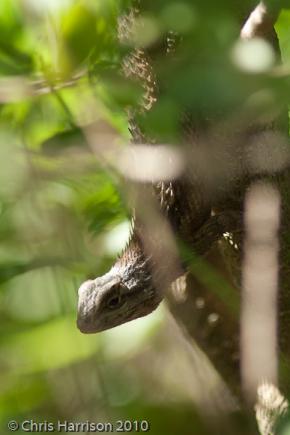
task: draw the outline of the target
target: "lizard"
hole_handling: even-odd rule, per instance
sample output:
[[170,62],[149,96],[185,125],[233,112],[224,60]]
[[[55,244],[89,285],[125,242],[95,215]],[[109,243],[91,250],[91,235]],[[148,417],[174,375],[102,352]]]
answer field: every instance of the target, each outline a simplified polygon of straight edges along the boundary
[[[209,189],[196,175],[192,177],[192,172],[187,167],[183,175],[178,179],[167,182],[161,180],[151,187],[151,192],[157,198],[162,215],[170,222],[173,233],[186,242],[197,255],[205,255],[217,241],[222,240],[225,233],[230,234],[232,246],[236,246],[237,250],[241,251],[243,193],[251,180],[243,171],[236,179],[230,179],[231,185],[225,192],[218,187]],[[141,236],[143,231],[142,223],[136,216],[128,244],[109,272],[103,276],[83,283],[79,289],[78,317],[77,322],[78,328],[85,333],[99,332],[151,313],[160,303],[164,296],[153,280],[154,271],[158,266],[144,248],[144,241]],[[150,112],[158,97],[158,81],[155,76],[151,58],[143,48],[136,48],[124,61],[124,73],[130,77],[136,77],[141,81],[144,91],[141,112]],[[197,129],[190,114],[185,113],[180,121],[185,143],[189,142],[192,147],[202,138],[203,131],[208,127],[207,120],[203,120],[202,135],[200,125]],[[138,5],[134,11],[133,7],[127,16],[120,21],[121,42],[125,42],[139,9]],[[130,128],[134,144],[148,142],[135,119],[135,113],[129,112]],[[228,160],[231,164],[226,168],[231,174],[240,172],[240,154],[234,154]],[[251,129],[259,133],[259,127],[235,132],[233,145],[246,140]],[[162,55],[170,55],[176,42],[173,35],[168,35]],[[224,184],[228,184],[229,179],[224,179]],[[235,159],[238,163],[232,167]],[[157,244],[163,243],[160,239]],[[229,150],[233,152],[233,146]],[[218,159],[217,164],[222,163]],[[224,154],[220,159],[224,159]]]
[[[169,223],[173,234],[184,241],[195,254],[206,257],[209,262],[220,269],[232,267],[237,282],[236,295],[239,300],[240,269],[243,246],[243,199],[248,186],[256,179],[265,179],[265,173],[249,174],[243,164],[248,160],[257,138],[269,134],[285,131],[284,122],[280,126],[280,119],[268,122],[259,122],[259,115],[254,121],[242,112],[243,121],[240,125],[235,116],[230,119],[230,128],[223,129],[221,140],[219,133],[206,135],[212,124],[206,117],[196,120],[189,111],[183,111],[180,118],[184,154],[188,153],[187,142],[193,155],[199,150],[198,143],[203,142],[206,160],[210,156],[214,172],[219,166],[224,166],[223,179],[213,177],[210,190],[194,166],[190,169],[193,159],[189,158],[187,167],[179,178],[168,181],[161,180],[152,184],[134,186],[141,199],[137,207],[130,238],[125,248],[111,269],[103,276],[84,282],[79,289],[77,325],[82,333],[97,333],[149,314],[156,309],[165,296],[171,311],[188,335],[192,337],[206,354],[234,392],[240,395],[239,338],[239,317],[230,312],[218,295],[189,275],[186,284],[187,298],[184,303],[174,303],[169,292],[162,291],[188,268],[186,262],[170,276],[171,280],[163,279],[163,287],[158,286],[155,277],[164,270],[171,271],[162,237],[154,241],[149,250],[144,237],[146,226],[142,216],[145,202],[153,197],[163,220]],[[124,61],[123,74],[140,81],[144,91],[141,106],[129,111],[129,126],[134,147],[149,142],[153,146],[157,141],[143,132],[139,119],[148,115],[164,90],[155,72],[156,58],[170,56],[170,61],[175,62],[176,38],[169,34],[169,41],[163,42],[156,57],[146,49],[136,48]],[[283,169],[280,174],[268,173],[266,177],[276,184],[283,195],[282,208],[282,224],[284,228],[280,253],[282,266],[280,272],[281,288],[279,294],[279,347],[289,356],[289,341],[288,337],[290,301],[287,255],[288,250],[287,223],[290,210],[287,196],[289,181],[289,170]],[[274,17],[267,21],[265,31],[258,26],[257,35],[269,35],[271,45],[278,45],[273,29]],[[135,16],[131,9],[129,16],[120,22],[126,29],[120,33],[125,34]],[[158,251],[161,244],[165,253],[160,263],[154,257],[154,247]],[[217,313],[220,320],[212,327],[209,322],[212,313]],[[226,154],[219,154],[219,143],[224,143]],[[195,308],[200,300],[205,302],[205,309]],[[284,392],[289,388],[287,376],[283,380]],[[231,260],[222,261],[221,251]],[[147,196],[139,195],[147,187]]]

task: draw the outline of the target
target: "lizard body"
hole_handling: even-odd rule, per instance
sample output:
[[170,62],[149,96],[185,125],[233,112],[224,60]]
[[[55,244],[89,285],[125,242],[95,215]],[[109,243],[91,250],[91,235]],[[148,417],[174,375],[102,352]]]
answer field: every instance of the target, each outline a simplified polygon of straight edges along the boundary
[[[275,129],[272,123],[259,123],[248,120],[246,129],[244,120],[240,125],[226,127],[222,132],[212,132],[215,121],[205,118],[195,121],[188,110],[184,110],[180,117],[184,155],[187,156],[189,143],[189,155],[188,164],[179,178],[171,181],[160,181],[152,186],[151,192],[156,197],[163,217],[168,220],[174,234],[181,239],[198,255],[204,255],[209,251],[214,243],[219,242],[232,257],[237,257],[236,263],[240,263],[243,225],[242,218],[244,192],[254,179],[263,178],[263,173],[250,174],[245,162],[250,160],[247,154],[247,145],[249,138]],[[142,231],[142,224],[137,217],[134,222],[134,226],[129,242],[121,255],[108,273],[101,277],[86,282],[79,288],[78,327],[82,332],[93,333],[107,329],[148,314],[154,310],[163,298],[163,294],[157,289],[153,278],[154,270],[158,266],[143,246]],[[141,112],[144,118],[157,101],[160,90],[153,66],[154,58],[145,49],[137,48],[124,61],[124,74],[131,79],[136,79],[141,83],[144,90],[141,108],[129,111],[129,123],[134,145],[151,142],[135,118]],[[131,27],[139,8],[131,10],[120,23],[121,42],[126,41],[131,32]],[[210,162],[208,174],[213,170],[212,181],[204,180],[204,174],[199,171],[199,162],[191,167],[192,158],[196,153],[201,156],[201,167],[204,163],[203,156],[207,158],[206,165]],[[161,45],[162,56],[171,56],[176,41],[171,34],[166,44]],[[230,241],[222,237],[225,233],[230,235]],[[204,141],[206,144],[203,150],[199,147]],[[157,246],[163,240],[156,240]],[[223,146],[222,153],[220,149],[221,142]],[[154,147],[154,137],[151,141]]]

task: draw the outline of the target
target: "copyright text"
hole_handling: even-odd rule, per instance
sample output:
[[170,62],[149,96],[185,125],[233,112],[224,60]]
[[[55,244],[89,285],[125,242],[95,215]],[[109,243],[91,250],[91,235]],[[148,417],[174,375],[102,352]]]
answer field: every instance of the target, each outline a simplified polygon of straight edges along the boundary
[[7,426],[10,431],[14,432],[18,431],[29,432],[36,432],[34,433],[42,432],[44,433],[49,432],[61,432],[65,433],[74,432],[100,433],[113,432],[148,432],[150,429],[150,423],[146,420],[116,420],[116,422],[89,422],[91,421],[79,422],[62,421],[50,422],[47,421],[37,422],[31,419],[20,422],[13,420],[8,422]]

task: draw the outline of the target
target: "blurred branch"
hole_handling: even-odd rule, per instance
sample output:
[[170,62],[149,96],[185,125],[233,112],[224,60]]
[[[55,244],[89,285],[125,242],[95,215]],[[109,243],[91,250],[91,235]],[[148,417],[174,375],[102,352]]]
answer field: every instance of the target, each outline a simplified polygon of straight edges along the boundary
[[61,257],[41,257],[43,258],[38,258],[25,262],[11,262],[3,264],[0,264],[0,284],[1,284],[13,278],[18,275],[28,272],[32,270],[48,267],[63,266],[67,264],[73,260]]
[[241,39],[249,39],[253,38],[258,37],[264,38],[277,45],[278,43],[277,36],[274,29],[274,25],[276,21],[279,11],[276,10],[274,14],[269,14],[265,4],[261,1],[251,14],[243,26],[241,32]]
[[63,82],[61,78],[57,78],[51,81],[45,78],[41,78],[33,81],[21,76],[13,77],[6,77],[0,79],[0,103],[10,103],[20,101],[25,99],[28,97],[33,97],[37,96],[46,95],[59,90],[75,86],[78,82],[87,75],[87,71],[83,70],[73,76],[71,79],[64,81]]
[[245,199],[245,230],[244,255],[242,273],[242,296],[241,319],[241,371],[244,394],[248,402],[253,403],[256,399],[257,390],[261,382],[268,382],[277,386],[278,374],[277,335],[277,320],[278,270],[278,257],[279,241],[277,236],[280,222],[280,196],[278,191],[269,184],[257,184],[252,186]]

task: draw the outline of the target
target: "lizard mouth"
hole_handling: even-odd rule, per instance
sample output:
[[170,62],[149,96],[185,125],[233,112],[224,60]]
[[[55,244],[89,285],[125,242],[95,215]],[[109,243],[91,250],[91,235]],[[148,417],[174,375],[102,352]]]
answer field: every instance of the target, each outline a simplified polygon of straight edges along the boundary
[[86,322],[82,319],[77,318],[77,326],[80,331],[80,332],[85,333],[87,334],[92,333],[98,332],[98,329],[96,329],[94,324]]
[[115,327],[125,322],[131,320],[129,319],[120,320],[117,316],[115,320],[108,316],[107,320],[103,318],[103,319],[98,322],[97,323],[94,319],[89,321],[80,317],[77,318],[77,326],[81,333],[90,334],[101,332]]

